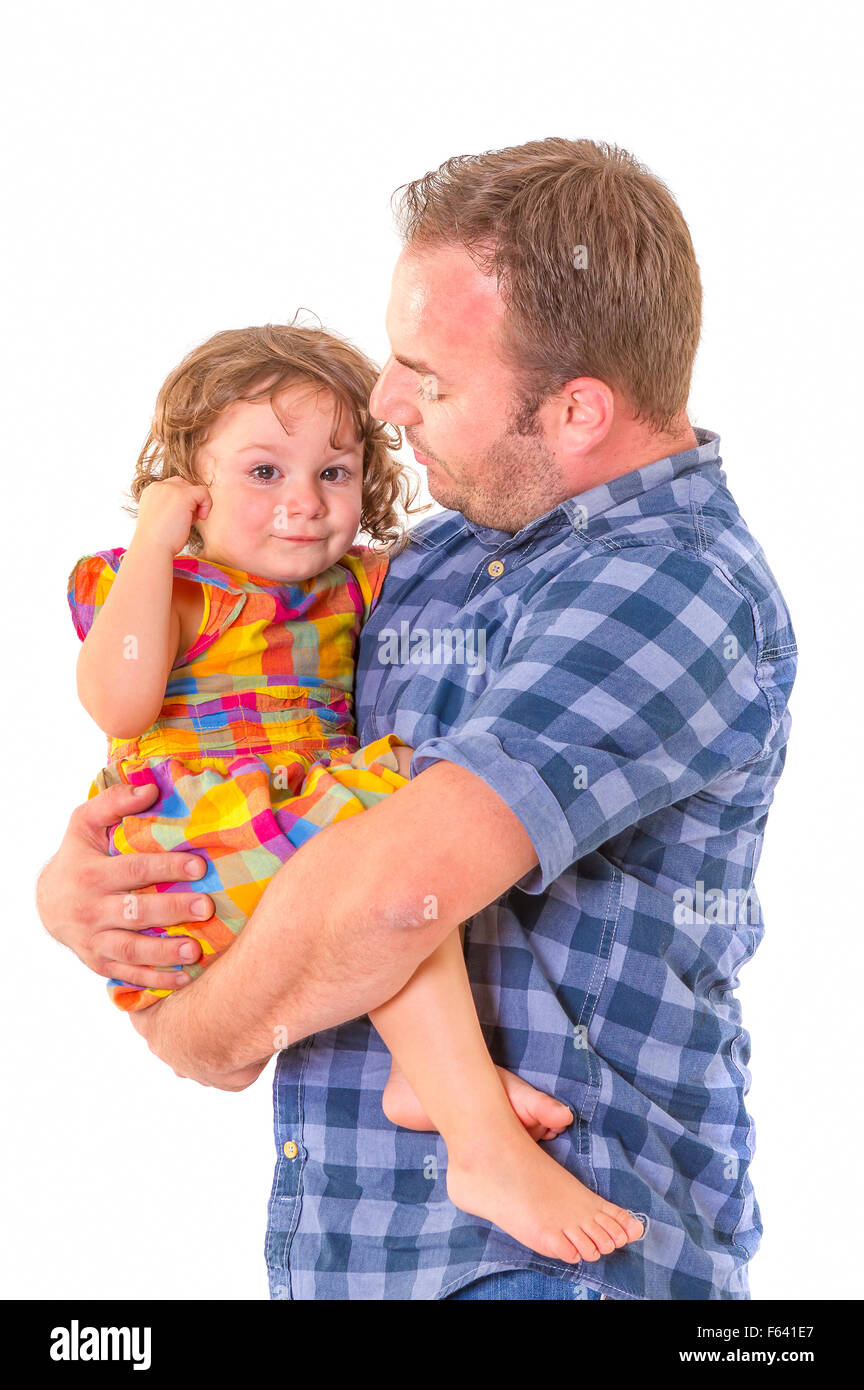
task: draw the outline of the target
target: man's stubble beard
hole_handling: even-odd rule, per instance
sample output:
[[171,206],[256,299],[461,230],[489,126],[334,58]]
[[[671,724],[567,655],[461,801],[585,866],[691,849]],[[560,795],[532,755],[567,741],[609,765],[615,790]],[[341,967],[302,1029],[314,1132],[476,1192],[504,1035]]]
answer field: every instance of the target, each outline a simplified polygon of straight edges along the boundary
[[568,495],[568,488],[555,458],[546,444],[536,412],[524,411],[509,420],[507,429],[491,447],[469,485],[442,471],[444,465],[438,464],[438,474],[434,481],[427,475],[430,495],[445,508],[456,510],[476,524],[513,534],[533,520],[549,511]]

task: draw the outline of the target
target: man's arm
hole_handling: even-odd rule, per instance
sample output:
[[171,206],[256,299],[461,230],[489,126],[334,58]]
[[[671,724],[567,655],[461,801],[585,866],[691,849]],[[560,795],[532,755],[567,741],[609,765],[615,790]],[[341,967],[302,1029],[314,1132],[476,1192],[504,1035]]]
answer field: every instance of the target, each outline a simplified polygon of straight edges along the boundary
[[421,963],[458,924],[496,899],[537,864],[537,854],[520,820],[480,777],[457,765],[439,761],[390,797],[358,815],[323,829],[278,871],[236,943],[189,989],[130,1017],[153,1051],[182,1075],[231,1089],[251,1081],[273,1052],[312,1033],[363,1015],[396,995]]
[[206,1080],[260,1064],[275,1048],[374,1009],[393,997],[451,930],[518,882],[525,892],[542,893],[569,866],[648,816],[693,794],[760,753],[772,715],[757,678],[758,646],[750,603],[708,558],[651,543],[620,553],[599,553],[541,585],[515,626],[505,659],[461,723],[415,748],[411,784],[361,815],[322,830],[278,873],[238,942],[193,989],[158,1006],[159,1014],[141,1025],[155,1051],[182,1072]]

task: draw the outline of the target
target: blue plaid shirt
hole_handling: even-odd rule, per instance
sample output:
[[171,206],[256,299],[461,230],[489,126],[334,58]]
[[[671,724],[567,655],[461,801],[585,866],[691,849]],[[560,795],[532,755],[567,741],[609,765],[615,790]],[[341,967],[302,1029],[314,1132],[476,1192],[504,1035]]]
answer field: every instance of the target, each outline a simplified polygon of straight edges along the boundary
[[747,1263],[758,1246],[762,1226],[748,1173],[754,1131],[747,1110],[749,1040],[734,992],[740,967],[751,957],[764,931],[753,882],[769,806],[784,761],[796,649],[789,617],[775,580],[726,487],[715,434],[696,430],[698,448],[656,462],[564,502],[513,535],[483,527],[450,510],[423,522],[387,574],[381,598],[362,634],[358,676],[358,731],[363,743],[391,731],[416,748],[412,776],[441,758],[468,768],[493,788],[526,826],[540,865],[469,923],[465,948],[478,1011],[493,1059],[567,1102],[578,1118],[548,1150],[592,1189],[649,1219],[644,1239],[592,1264],[571,1266],[535,1255],[490,1224],[457,1210],[446,1197],[446,1147],[437,1135],[396,1129],[380,1111],[390,1057],[366,1017],[316,1035],[280,1053],[274,1084],[277,1162],[266,1251],[273,1296],[297,1299],[436,1299],[494,1271],[532,1268],[586,1284],[613,1299],[748,1299]]

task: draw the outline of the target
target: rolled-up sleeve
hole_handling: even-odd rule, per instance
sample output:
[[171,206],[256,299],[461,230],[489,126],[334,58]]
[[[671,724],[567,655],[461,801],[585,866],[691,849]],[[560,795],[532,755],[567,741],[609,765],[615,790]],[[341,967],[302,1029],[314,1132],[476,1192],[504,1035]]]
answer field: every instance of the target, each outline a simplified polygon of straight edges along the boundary
[[545,581],[531,580],[505,656],[466,716],[445,735],[420,742],[411,761],[412,778],[440,759],[463,766],[489,785],[521,821],[537,852],[539,866],[517,883],[524,892],[541,893],[575,861],[654,812],[695,793],[759,755],[771,729],[771,709],[758,681],[759,659],[756,620],[749,601],[723,571],[697,553],[665,546],[639,545],[580,558],[570,569]]

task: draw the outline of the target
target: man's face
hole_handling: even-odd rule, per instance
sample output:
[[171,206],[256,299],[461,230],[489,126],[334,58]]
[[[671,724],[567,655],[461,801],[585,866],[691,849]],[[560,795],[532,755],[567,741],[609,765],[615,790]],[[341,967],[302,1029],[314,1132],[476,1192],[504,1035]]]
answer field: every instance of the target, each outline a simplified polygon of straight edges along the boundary
[[396,264],[387,316],[387,329],[392,351],[369,401],[374,416],[402,427],[418,462],[427,468],[429,493],[436,501],[482,525],[512,532],[548,511],[571,492],[541,427],[519,424],[523,401],[518,378],[498,349],[504,307],[494,279],[483,275],[463,249],[447,246],[414,253],[405,249]]

